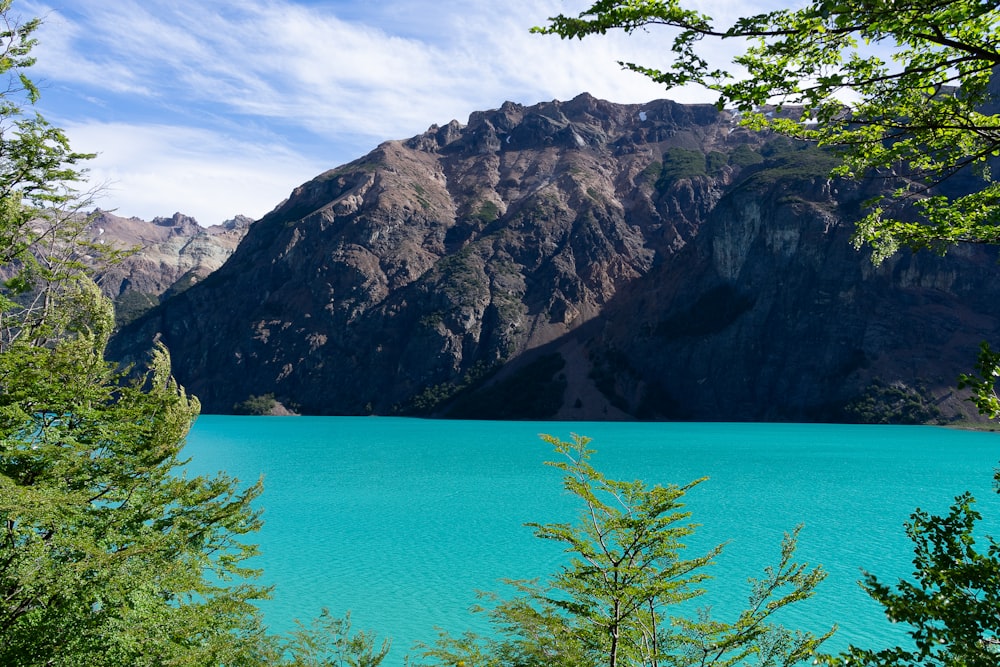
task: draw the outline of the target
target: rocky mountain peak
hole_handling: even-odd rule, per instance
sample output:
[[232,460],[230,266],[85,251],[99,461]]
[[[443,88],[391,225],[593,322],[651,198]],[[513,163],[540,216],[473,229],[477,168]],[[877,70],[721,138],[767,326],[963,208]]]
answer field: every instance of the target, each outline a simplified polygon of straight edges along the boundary
[[139,359],[149,341],[158,336],[171,348],[179,380],[201,398],[208,411],[226,412],[252,395],[272,394],[283,404],[314,414],[430,414],[500,418],[844,419],[884,386],[901,386],[957,412],[961,403],[947,400],[958,372],[967,369],[979,339],[994,336],[999,325],[989,255],[977,249],[943,258],[917,256],[875,268],[848,244],[853,222],[878,183],[855,184],[830,180],[833,155],[778,137],[748,131],[712,105],[684,105],[664,100],[622,106],[584,95],[528,106],[508,102],[405,140],[386,141],[364,157],[318,175],[252,227],[229,261],[193,287],[171,297],[121,332],[112,348],[121,359]]
[[192,217],[176,212],[170,217],[155,217],[151,222],[151,224],[173,230],[174,233],[187,234],[196,233],[200,228],[198,221]]
[[163,296],[180,292],[209,275],[226,261],[246,234],[253,220],[240,215],[220,225],[202,227],[193,217],[177,213],[170,217],[156,217],[151,222],[135,217],[123,217],[98,209],[88,215],[87,231],[91,241],[135,252],[119,263],[103,269],[98,276],[98,282],[105,294],[115,301],[119,322],[128,322],[158,303]]
[[243,215],[238,215],[233,218],[226,220],[219,225],[210,227],[208,229],[209,233],[218,228],[223,231],[246,230],[254,221],[254,219]]

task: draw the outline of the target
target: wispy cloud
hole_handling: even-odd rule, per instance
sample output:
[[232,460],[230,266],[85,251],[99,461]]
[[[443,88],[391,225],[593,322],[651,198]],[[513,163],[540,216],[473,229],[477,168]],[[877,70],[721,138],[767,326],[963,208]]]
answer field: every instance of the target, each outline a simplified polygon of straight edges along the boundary
[[91,182],[102,190],[98,205],[124,216],[152,217],[180,212],[195,216],[202,224],[217,224],[238,214],[260,217],[279,203],[299,184],[323,171],[327,166],[277,144],[238,141],[212,131],[186,127],[90,122],[83,124],[67,124],[66,129],[78,150],[99,152],[89,167]]
[[[464,119],[474,110],[498,107],[506,99],[528,104],[551,99],[567,99],[585,91],[613,101],[636,102],[667,96],[661,88],[634,74],[621,71],[617,59],[662,64],[666,48],[663,34],[610,35],[581,42],[529,34],[529,28],[556,13],[578,11],[557,0],[512,0],[502,3],[483,0],[389,0],[385,2],[312,0],[106,0],[95,2],[51,0],[47,3],[23,2],[21,10],[46,17],[36,72],[47,82],[42,107],[77,143],[110,142],[77,147],[102,153],[92,172],[115,183],[108,200],[122,213],[149,217],[181,210],[209,223],[242,211],[257,216],[279,202],[257,203],[262,191],[237,184],[302,179],[365,153],[382,140],[412,136],[432,124]],[[682,101],[705,101],[711,96],[681,90],[671,96]]]

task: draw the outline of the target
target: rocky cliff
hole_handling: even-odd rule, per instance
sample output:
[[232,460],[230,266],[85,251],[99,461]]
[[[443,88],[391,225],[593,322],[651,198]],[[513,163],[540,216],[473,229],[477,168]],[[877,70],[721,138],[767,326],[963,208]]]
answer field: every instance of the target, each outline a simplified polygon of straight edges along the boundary
[[849,245],[852,223],[877,184],[841,183],[827,177],[834,158],[815,149],[744,129],[725,111],[664,101],[620,106],[583,95],[573,100],[526,107],[510,103],[403,141],[386,142],[367,156],[314,178],[253,226],[228,263],[193,287],[170,298],[121,332],[111,350],[120,359],[138,359],[155,337],[171,348],[178,379],[201,398],[207,412],[226,412],[253,395],[272,394],[285,404],[313,414],[421,414],[486,418],[889,419],[915,420],[952,416],[963,409],[953,390],[957,374],[972,366],[978,342],[1000,333],[994,254],[981,248],[959,248],[946,257],[901,255],[878,269]]
[[125,218],[98,209],[91,214],[85,233],[93,242],[136,251],[120,262],[100,272],[98,281],[106,295],[115,301],[119,321],[128,322],[155,305],[163,298],[185,290],[221,266],[234,251],[253,221],[245,216],[238,216],[219,225],[203,227],[193,218],[177,213],[169,218],[159,217],[149,222],[135,217]]

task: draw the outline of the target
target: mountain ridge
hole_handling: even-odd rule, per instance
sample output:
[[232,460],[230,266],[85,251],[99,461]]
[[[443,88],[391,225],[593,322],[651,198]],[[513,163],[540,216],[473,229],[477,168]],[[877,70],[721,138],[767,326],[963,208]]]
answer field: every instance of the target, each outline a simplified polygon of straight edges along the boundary
[[156,217],[151,222],[135,217],[124,217],[97,208],[86,215],[87,224],[83,232],[89,242],[113,247],[128,252],[122,260],[99,270],[97,280],[102,292],[114,301],[119,323],[127,323],[158,303],[163,298],[184,290],[201,280],[223,264],[233,252],[253,222],[249,217],[239,215],[220,224],[204,227],[193,218],[178,212],[169,217]]
[[[177,376],[213,412],[226,412],[252,395],[272,394],[281,402],[308,414],[419,414],[487,418],[854,419],[864,399],[901,395],[910,416],[893,415],[891,404],[875,411],[912,421],[915,407],[943,418],[969,413],[953,395],[954,378],[975,360],[974,336],[988,337],[1000,328],[985,266],[996,259],[988,249],[964,248],[946,257],[895,258],[879,269],[849,246],[851,224],[877,184],[830,180],[833,157],[822,151],[740,127],[737,117],[708,105],[683,105],[665,100],[622,106],[585,95],[526,107],[511,102],[404,140],[384,142],[370,154],[307,181],[251,228],[227,264],[122,330],[111,345],[113,357],[139,360],[148,341],[158,337],[172,350]],[[925,365],[891,361],[888,348],[908,340],[891,322],[882,338],[857,323],[879,315],[879,308],[904,312],[908,330],[932,340],[942,337],[920,323],[921,313],[952,312],[964,332]],[[725,360],[740,376],[735,383],[711,359]]]

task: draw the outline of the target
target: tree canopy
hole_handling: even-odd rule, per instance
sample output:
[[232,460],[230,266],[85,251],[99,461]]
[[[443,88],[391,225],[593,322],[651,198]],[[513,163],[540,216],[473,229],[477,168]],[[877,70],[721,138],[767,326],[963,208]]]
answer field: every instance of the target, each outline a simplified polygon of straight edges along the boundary
[[[872,243],[876,260],[889,256],[901,245],[941,250],[957,242],[1000,242],[1000,186],[990,171],[991,161],[1000,155],[1000,82],[993,77],[1000,68],[1000,8],[991,0],[813,0],[799,9],[782,9],[741,18],[729,25],[719,25],[709,16],[691,8],[681,0],[599,0],[576,16],[557,15],[537,31],[575,39],[619,29],[628,32],[661,26],[672,34],[668,65],[620,63],[669,87],[697,83],[719,93],[718,104],[736,110],[748,125],[839,148],[844,161],[835,173],[856,178],[882,178],[894,185],[894,195],[873,202],[868,215],[858,223],[856,241]],[[727,65],[717,66],[707,54],[711,40],[735,40],[746,48]]]
[[0,94],[0,664],[16,667],[40,665],[68,667],[166,665],[378,665],[389,646],[376,647],[372,635],[351,632],[349,622],[324,615],[283,638],[267,632],[256,604],[270,592],[254,582],[258,572],[247,565],[257,548],[244,540],[261,526],[259,511],[252,503],[262,491],[259,481],[244,488],[228,476],[187,476],[181,451],[200,404],[172,379],[166,348],[154,346],[148,370],[135,377],[103,359],[114,322],[112,305],[91,279],[92,268],[117,257],[85,239],[89,193],[79,191],[88,155],[72,151],[66,135],[32,110],[39,92],[27,74],[38,20],[19,21],[8,0],[0,0]]

